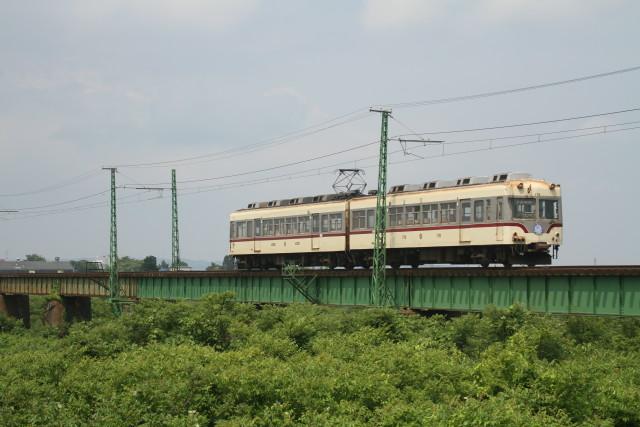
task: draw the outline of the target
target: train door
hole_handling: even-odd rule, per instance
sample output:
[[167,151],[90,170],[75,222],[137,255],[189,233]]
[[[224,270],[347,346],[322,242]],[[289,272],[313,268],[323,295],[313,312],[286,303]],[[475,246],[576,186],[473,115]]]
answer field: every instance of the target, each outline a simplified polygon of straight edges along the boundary
[[503,197],[498,197],[496,201],[496,224],[497,222],[496,231],[496,241],[503,241],[504,227],[503,229],[502,223],[504,216],[504,204]]
[[459,210],[459,243],[469,243],[471,240],[471,236],[472,230],[469,226],[472,222],[472,202],[468,199],[461,199],[459,202],[460,209]]
[[256,219],[255,221],[254,219],[253,247],[253,251],[254,253],[258,253],[260,252],[259,239],[261,237],[262,233],[261,221],[260,219]]
[[312,214],[311,217],[311,247],[312,250],[319,250],[320,246],[320,214]]

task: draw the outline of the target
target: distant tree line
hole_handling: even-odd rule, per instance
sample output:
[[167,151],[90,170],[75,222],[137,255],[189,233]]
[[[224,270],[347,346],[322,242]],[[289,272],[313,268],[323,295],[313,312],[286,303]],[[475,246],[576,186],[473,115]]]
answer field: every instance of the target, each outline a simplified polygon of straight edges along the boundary
[[[118,272],[142,272],[165,271],[170,270],[171,266],[163,259],[159,264],[156,256],[150,255],[142,259],[138,259],[127,256],[118,258]],[[99,270],[102,268],[108,269],[107,265],[102,266],[95,262],[84,259],[74,260],[69,261],[76,272],[89,272]],[[232,270],[236,268],[234,259],[231,255],[226,255],[221,264],[213,262],[206,269],[207,271],[220,270]],[[34,253],[25,255],[25,261],[46,261],[45,257]],[[179,261],[180,267],[190,267],[185,261]]]

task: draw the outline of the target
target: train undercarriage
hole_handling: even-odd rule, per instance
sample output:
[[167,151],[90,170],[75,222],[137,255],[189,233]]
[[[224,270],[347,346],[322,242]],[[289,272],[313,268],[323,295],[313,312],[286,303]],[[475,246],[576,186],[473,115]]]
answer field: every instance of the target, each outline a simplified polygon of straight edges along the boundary
[[[394,249],[386,249],[387,265],[394,269],[403,266],[417,267],[424,264],[437,264],[480,265],[487,268],[490,264],[501,264],[506,267],[514,265],[525,265],[530,266],[551,264],[552,256],[549,252],[549,247],[545,245],[534,244],[530,245],[510,245],[422,248]],[[356,267],[368,268],[372,266],[373,250],[354,250],[352,251],[280,254],[257,254],[236,256],[237,265],[238,269],[262,269],[281,268],[285,265],[292,264],[311,267],[318,266],[331,268],[342,267],[349,269]],[[552,247],[554,257],[557,253],[557,247]]]

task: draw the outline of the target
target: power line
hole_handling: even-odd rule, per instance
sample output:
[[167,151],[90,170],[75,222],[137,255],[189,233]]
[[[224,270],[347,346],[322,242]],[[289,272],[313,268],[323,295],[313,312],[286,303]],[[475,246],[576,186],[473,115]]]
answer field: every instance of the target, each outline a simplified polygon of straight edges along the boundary
[[[260,142],[217,152],[177,159],[164,161],[140,163],[118,165],[114,166],[119,168],[152,167],[166,167],[180,163],[190,162],[189,164],[196,160],[209,159],[198,163],[204,163],[216,160],[222,160],[253,152],[259,151],[269,146],[275,146],[280,145],[322,132],[339,126],[363,119],[368,116],[364,114],[360,114],[345,120],[334,123],[334,122],[361,112],[364,109],[359,109],[351,112],[306,128],[292,132]],[[330,123],[330,125],[318,127]]]
[[515,88],[468,95],[435,99],[419,101],[405,102],[390,104],[383,104],[394,109],[403,108],[408,108],[431,105],[449,103],[472,100],[529,91],[557,86],[569,84],[626,73],[632,72],[640,70],[640,65],[632,67],[596,74],[564,80],[539,84]]
[[[601,131],[584,134],[544,139],[540,139],[519,143],[463,151],[443,154],[416,159],[412,159],[400,161],[393,161],[389,164],[402,164],[419,161],[467,154],[529,145],[558,141],[566,141],[589,136],[609,134],[640,129],[640,126],[612,130],[604,129]],[[107,203],[96,204],[79,207],[73,207],[55,211],[30,213],[26,215],[12,218],[6,220],[25,219],[42,216],[47,216],[60,213],[81,211],[90,209],[101,208],[107,205]],[[207,192],[228,189],[238,188],[253,184],[267,183],[286,180],[284,178],[276,180],[267,178],[260,181],[239,184],[234,186],[227,184],[208,189],[197,189],[196,191],[184,192],[183,195],[190,195]],[[145,202],[157,199],[156,197],[139,200],[133,200],[121,203],[125,205]],[[319,173],[310,173],[298,178],[316,176]],[[375,167],[377,164],[371,164],[363,167]],[[614,125],[604,125],[603,128]]]
[[86,180],[98,174],[100,172],[97,170],[92,170],[87,172],[52,185],[33,190],[21,192],[13,193],[0,194],[0,197],[18,197],[42,193],[47,192],[68,186],[73,185]]
[[[342,150],[328,153],[323,155],[313,157],[297,161],[286,163],[271,167],[254,170],[235,173],[231,174],[205,178],[194,179],[179,181],[180,184],[186,183],[201,182],[225,179],[234,177],[243,176],[270,171],[287,167],[295,166],[330,157],[367,147],[378,143],[378,141],[372,142],[355,146]],[[146,185],[161,185],[170,184],[167,182],[160,182],[156,183],[151,183]]]
[[394,135],[394,139],[401,137],[408,136],[435,135],[439,135],[457,133],[475,132],[478,131],[494,130],[511,128],[556,123],[605,116],[640,111],[640,108],[630,108],[632,109],[627,109],[609,112],[586,115],[541,121],[521,123],[478,128],[459,129],[455,130],[434,131],[404,134]]

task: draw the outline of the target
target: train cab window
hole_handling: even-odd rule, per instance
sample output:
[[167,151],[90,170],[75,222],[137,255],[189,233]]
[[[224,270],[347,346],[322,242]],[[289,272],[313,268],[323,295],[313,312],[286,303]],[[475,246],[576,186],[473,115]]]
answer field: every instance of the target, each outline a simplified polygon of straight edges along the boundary
[[328,214],[325,214],[321,215],[321,230],[324,234],[324,232],[329,232],[329,216]]
[[494,216],[493,208],[491,199],[486,199],[485,202],[485,210],[486,220],[489,221],[493,220]]
[[312,232],[315,233],[319,233],[320,231],[320,214],[313,214],[312,217]]
[[342,217],[342,213],[339,213],[335,214],[330,214],[330,231],[342,231],[342,221],[343,223]]
[[364,210],[360,210],[356,211],[352,211],[352,228],[353,230],[357,230],[366,229],[366,213],[368,213]]
[[274,235],[277,236],[284,234],[284,229],[283,218],[275,218],[273,221]]
[[253,237],[253,221],[247,221],[246,224],[246,237]]
[[559,219],[559,200],[555,199],[539,199],[539,217],[542,219]]
[[496,203],[496,219],[499,220],[503,220],[504,215],[503,212],[503,199],[502,197],[498,197]]
[[512,198],[511,203],[513,218],[524,219],[534,219],[536,215],[535,210],[536,200],[533,198]]
[[406,222],[404,222],[408,225],[413,225],[420,224],[420,207],[419,205],[417,206],[408,206],[405,208],[406,216]]
[[256,219],[255,221],[254,219],[254,233],[256,237],[260,237],[261,235],[261,221],[260,219]]
[[422,224],[435,224],[439,222],[439,208],[437,204],[430,205],[422,205]]
[[484,220],[484,200],[478,200],[474,201],[474,222],[483,222]]
[[388,212],[389,220],[389,226],[399,226],[403,225],[403,215],[404,207],[400,206],[402,207],[390,207]]
[[465,202],[461,202],[461,222],[471,222],[472,218],[472,213],[471,202],[469,201],[463,201]]
[[230,222],[230,239],[232,239],[236,237],[235,228],[235,222],[231,221],[233,222]]
[[368,229],[372,229],[375,228],[375,211],[374,209],[371,209],[367,210],[367,227]]

